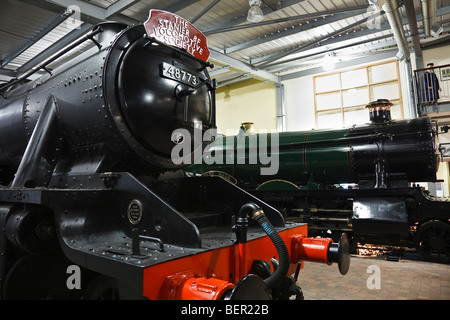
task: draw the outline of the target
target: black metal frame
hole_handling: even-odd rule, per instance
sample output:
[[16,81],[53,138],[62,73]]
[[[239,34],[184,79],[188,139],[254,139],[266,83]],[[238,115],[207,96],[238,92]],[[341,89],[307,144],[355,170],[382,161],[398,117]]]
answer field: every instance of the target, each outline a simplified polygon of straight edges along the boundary
[[[434,220],[447,221],[450,208],[450,203],[443,201],[434,200],[431,196],[427,195],[421,187],[408,187],[404,188],[352,189],[291,190],[255,190],[250,192],[255,196],[281,210],[285,207],[287,215],[287,221],[294,221],[308,223],[311,235],[326,234],[327,230],[342,232],[346,232],[357,241],[383,245],[394,245],[414,247],[414,228],[427,221]],[[358,216],[356,205],[363,206],[367,214],[363,217]],[[379,209],[384,205],[383,211]]]

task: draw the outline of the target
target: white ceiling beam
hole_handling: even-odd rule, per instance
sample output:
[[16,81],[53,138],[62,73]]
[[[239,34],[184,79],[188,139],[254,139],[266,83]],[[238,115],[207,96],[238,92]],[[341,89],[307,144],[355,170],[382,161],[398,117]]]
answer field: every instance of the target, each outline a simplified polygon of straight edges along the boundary
[[66,8],[73,6],[77,6],[79,9],[81,14],[86,15],[99,20],[104,21],[110,17],[121,12],[138,1],[139,0],[120,0],[105,9],[99,6],[79,0],[46,0],[46,1],[57,5]]
[[91,16],[92,17],[101,20],[105,20],[106,18],[106,10],[96,5],[95,5],[85,2],[78,0],[45,0],[48,2],[53,3],[62,7],[68,8],[72,6],[76,6],[80,9],[80,13]]
[[[236,17],[231,20],[221,23],[218,21],[220,24],[214,27],[207,30],[200,30],[203,32],[212,32],[219,29],[226,28],[227,28],[247,22],[247,17],[248,9],[240,16]],[[306,0],[282,0],[277,2],[279,6],[276,11],[278,11],[291,6],[299,3],[304,1]],[[274,12],[272,8],[262,6],[261,8],[263,12],[264,15],[267,14]]]
[[106,16],[107,18],[112,16],[123,11],[134,4],[138,2],[140,0],[120,0],[111,5],[106,9]]
[[277,83],[279,82],[279,77],[269,72],[252,67],[240,61],[228,56],[213,50],[210,50],[210,62],[213,63],[216,61],[222,64],[226,65],[230,65],[230,67],[243,73],[253,78],[263,81],[269,81]]

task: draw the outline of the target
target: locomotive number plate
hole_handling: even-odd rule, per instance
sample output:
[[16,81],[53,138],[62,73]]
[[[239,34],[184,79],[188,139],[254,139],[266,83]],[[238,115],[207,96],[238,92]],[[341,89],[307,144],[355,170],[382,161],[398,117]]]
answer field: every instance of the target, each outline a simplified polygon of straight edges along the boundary
[[180,68],[174,66],[164,62],[161,65],[161,73],[162,77],[163,77],[175,80],[194,87],[198,84],[198,77]]

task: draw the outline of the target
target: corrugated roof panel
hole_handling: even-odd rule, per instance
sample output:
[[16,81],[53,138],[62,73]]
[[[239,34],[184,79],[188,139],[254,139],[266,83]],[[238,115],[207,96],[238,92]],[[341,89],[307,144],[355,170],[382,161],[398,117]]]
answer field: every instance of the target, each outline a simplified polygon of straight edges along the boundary
[[[297,58],[304,59],[301,63],[292,64],[305,68],[314,63],[314,59],[300,58],[305,54],[316,55],[316,60],[321,58],[323,51],[332,50],[348,43],[368,42],[348,49],[335,49],[347,52],[360,52],[374,48],[381,50],[384,44],[392,48],[392,37],[387,41],[383,40],[371,42],[368,40],[385,35],[391,35],[390,29],[370,30],[364,21],[359,25],[348,29],[348,26],[369,15],[357,14],[353,7],[361,6],[363,13],[368,6],[367,0],[306,0],[302,1],[288,0],[281,1],[273,0],[265,0],[261,7],[265,12],[263,22],[256,27],[207,35],[210,49],[225,53],[236,60],[246,63],[271,59],[277,54],[287,55],[282,59],[273,62]],[[146,20],[150,9],[158,9],[171,10],[188,20],[198,18],[194,25],[202,31],[233,26],[238,22],[242,25],[248,24],[246,17],[249,7],[248,0],[219,0],[208,12],[203,11],[215,0],[140,0],[121,11],[120,15],[133,21],[142,22]],[[58,7],[57,2],[38,1],[38,6],[31,0],[16,1],[12,0],[3,0],[0,15],[0,60],[9,56],[41,30],[59,14],[63,13],[66,8],[62,5]],[[58,27],[14,60],[7,68],[16,68],[25,63],[68,33],[63,27]],[[446,27],[445,36],[450,28],[450,2],[446,0],[435,0],[436,15],[432,20]],[[97,7],[94,16],[101,17],[97,8],[105,10],[120,0],[80,0]],[[264,24],[266,21],[320,12],[325,13],[316,17],[268,24]],[[413,0],[420,34],[423,35],[421,0]],[[331,16],[327,12],[349,8],[347,12]],[[404,22],[407,18],[403,6],[400,10]],[[386,17],[382,17],[381,22],[385,27],[388,23]],[[432,42],[435,38],[422,39],[421,42]],[[404,29],[408,32],[410,28],[406,22]],[[339,17],[347,16],[347,18],[335,21]],[[90,12],[81,12],[88,17]],[[337,31],[347,29],[338,35]],[[330,38],[334,33],[334,39]]]
[[49,33],[41,39],[12,61],[11,64],[16,66],[20,66],[24,64],[42,52],[42,51],[58,41],[69,33],[73,31],[73,28],[77,26],[76,24],[71,24],[63,22]]
[[[204,15],[198,19],[195,23],[196,27],[201,30],[206,30],[210,28],[215,26],[220,21],[226,21],[231,20],[237,16],[245,15],[248,10],[249,6],[247,1],[229,0],[226,1],[220,1],[213,7]],[[195,3],[181,10],[176,13],[190,21],[195,17],[196,17],[213,1],[209,0],[203,0]]]
[[[167,0],[163,1],[159,0],[142,0],[137,2],[120,13],[126,16],[136,19],[138,21],[144,22],[148,18],[150,9],[165,9],[170,7],[180,2],[180,0]],[[177,13],[179,12],[174,12]]]
[[3,60],[22,47],[25,42],[31,39],[55,17],[55,13],[21,2],[7,0],[2,3],[2,8],[0,11],[0,59]]

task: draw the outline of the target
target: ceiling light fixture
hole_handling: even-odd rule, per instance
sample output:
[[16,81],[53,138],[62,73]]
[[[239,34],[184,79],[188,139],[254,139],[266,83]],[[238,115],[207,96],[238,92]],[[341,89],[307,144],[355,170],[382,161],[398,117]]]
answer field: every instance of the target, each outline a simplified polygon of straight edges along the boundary
[[441,25],[437,23],[433,25],[431,29],[431,33],[433,37],[437,38],[442,33],[443,29],[442,25]]
[[405,55],[399,50],[396,55],[397,56],[395,56],[397,60],[401,62],[402,61],[405,59]]
[[249,8],[247,19],[250,22],[256,23],[259,22],[263,20],[263,13],[260,7],[261,3],[261,0],[249,0],[250,10]]

